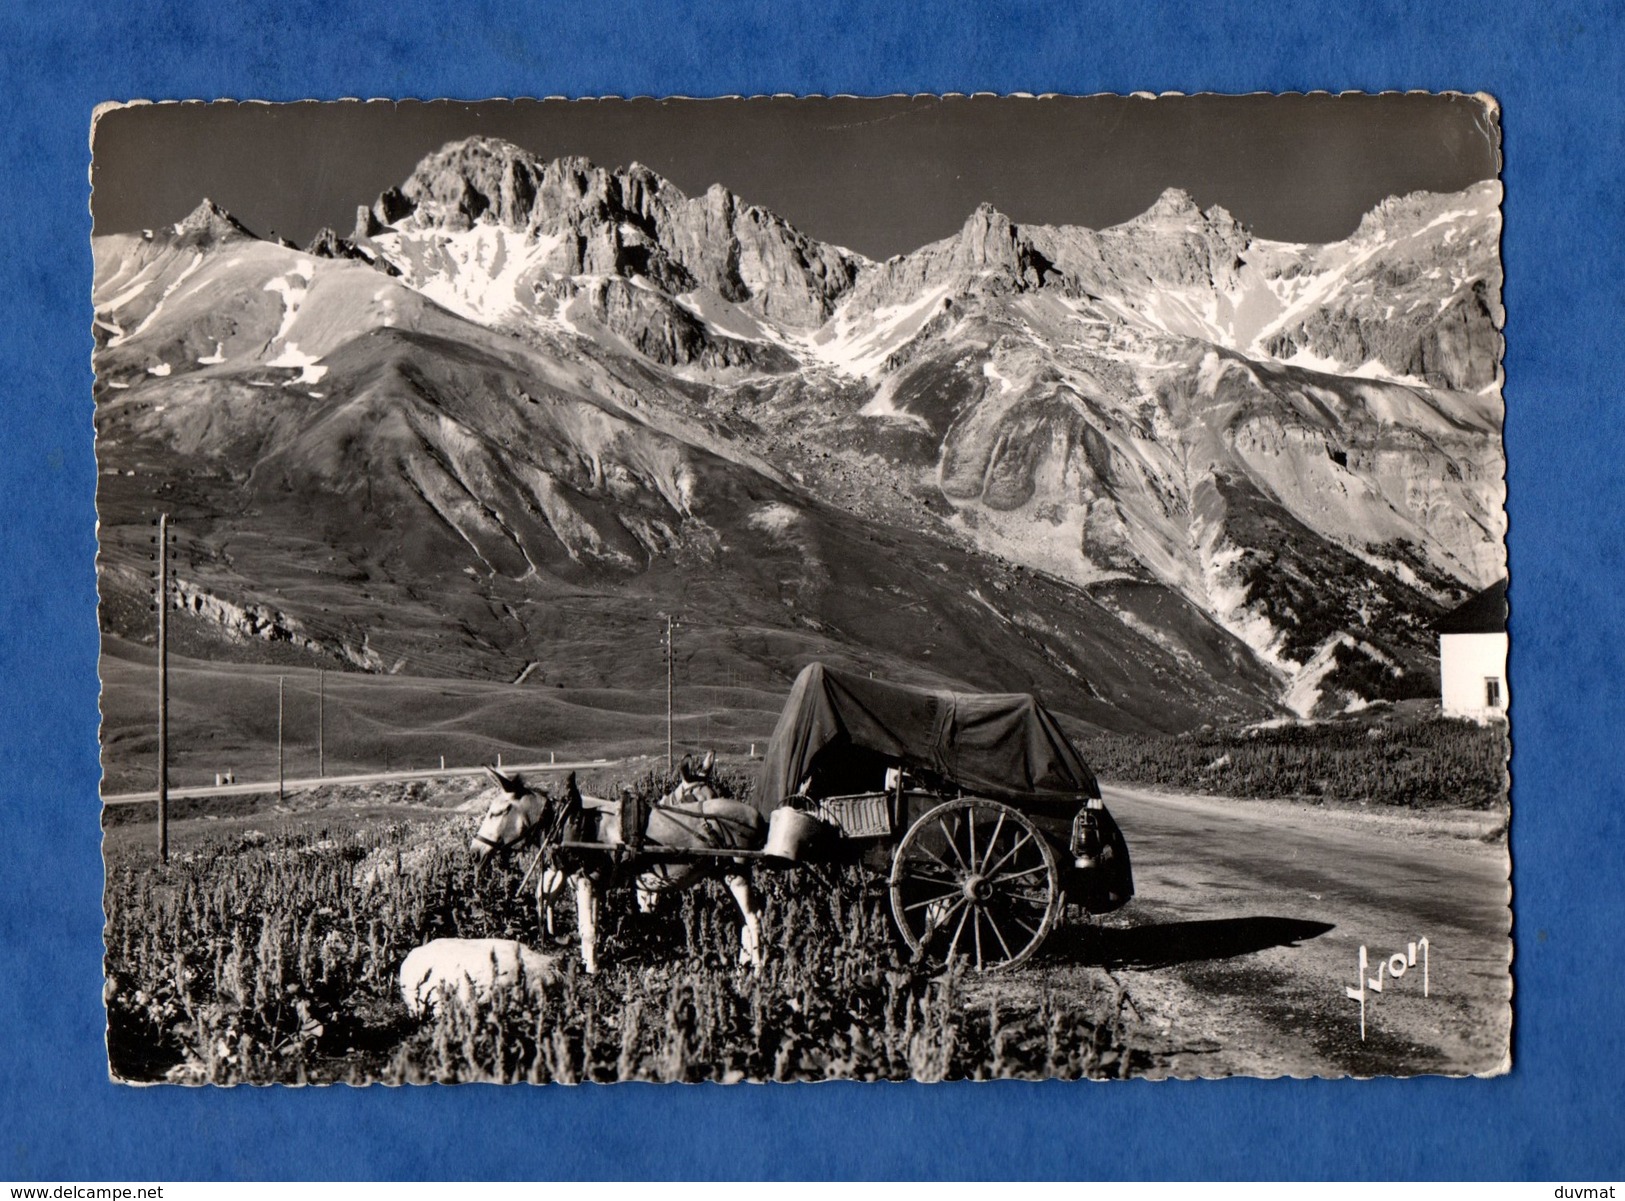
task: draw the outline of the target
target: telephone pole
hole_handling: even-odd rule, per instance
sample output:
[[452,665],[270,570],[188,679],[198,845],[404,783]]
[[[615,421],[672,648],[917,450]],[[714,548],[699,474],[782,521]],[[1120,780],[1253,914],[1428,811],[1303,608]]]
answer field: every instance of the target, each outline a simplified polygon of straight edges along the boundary
[[669,613],[666,617],[666,634],[665,638],[667,675],[668,775],[673,769],[674,752],[673,748],[674,742],[673,730],[674,724],[673,684],[674,670],[673,663],[674,657],[673,634],[676,624]]
[[325,711],[324,670],[319,667],[318,672],[318,778],[325,778]]
[[284,801],[284,691],[285,677],[279,675],[278,682],[277,741],[277,762],[278,796],[279,802]]
[[158,751],[159,763],[157,795],[159,853],[161,862],[168,863],[168,649],[167,642],[168,574],[168,513],[159,517],[158,625],[157,629],[159,710],[158,717]]

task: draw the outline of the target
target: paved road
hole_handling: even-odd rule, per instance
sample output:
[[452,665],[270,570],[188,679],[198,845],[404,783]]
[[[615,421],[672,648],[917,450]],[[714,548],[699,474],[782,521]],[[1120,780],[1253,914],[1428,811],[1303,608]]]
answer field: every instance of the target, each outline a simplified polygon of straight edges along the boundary
[[[292,792],[327,786],[358,785],[446,779],[480,775],[484,767],[385,772],[344,776],[313,777],[285,780],[282,785],[283,792]],[[170,788],[167,795],[172,799],[243,796],[277,792],[279,784],[272,780],[215,786]],[[603,759],[584,761],[527,764],[503,764],[501,770],[528,773],[597,769],[612,765],[615,761]],[[158,798],[155,791],[105,795],[102,802],[108,806],[154,802]]]
[[[1142,1033],[1156,1040],[1168,1073],[1186,1076],[1258,1072],[1297,1075],[1495,1072],[1508,1051],[1511,1014],[1509,864],[1504,840],[1488,843],[1472,837],[1473,817],[1449,821],[1394,814],[1327,811],[1281,803],[1170,796],[1107,786],[1104,798],[1129,839],[1138,897],[1093,938],[1055,956],[1046,976],[1109,968],[1141,1010]],[[1370,978],[1390,956],[1425,938],[1428,946],[1396,981],[1382,968],[1383,991],[1366,990],[1366,1034],[1360,1038],[1360,1003],[1344,994],[1357,983],[1360,946],[1367,946]]]

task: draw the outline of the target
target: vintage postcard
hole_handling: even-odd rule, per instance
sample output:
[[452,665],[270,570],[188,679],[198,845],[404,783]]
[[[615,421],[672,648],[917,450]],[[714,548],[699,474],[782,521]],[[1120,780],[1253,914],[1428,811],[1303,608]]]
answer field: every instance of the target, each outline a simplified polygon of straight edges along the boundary
[[1509,1068],[1512,1007],[1498,108],[1488,96],[1397,95],[796,98],[104,106],[91,134],[109,1070],[121,1082],[737,1081],[1493,1074]]

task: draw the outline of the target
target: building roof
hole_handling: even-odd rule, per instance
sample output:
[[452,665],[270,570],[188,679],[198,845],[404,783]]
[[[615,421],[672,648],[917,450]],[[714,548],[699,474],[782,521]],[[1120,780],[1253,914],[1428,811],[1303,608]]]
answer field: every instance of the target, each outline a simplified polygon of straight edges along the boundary
[[1506,633],[1508,608],[1506,598],[1507,580],[1504,578],[1470,598],[1460,606],[1433,623],[1435,631],[1440,634]]

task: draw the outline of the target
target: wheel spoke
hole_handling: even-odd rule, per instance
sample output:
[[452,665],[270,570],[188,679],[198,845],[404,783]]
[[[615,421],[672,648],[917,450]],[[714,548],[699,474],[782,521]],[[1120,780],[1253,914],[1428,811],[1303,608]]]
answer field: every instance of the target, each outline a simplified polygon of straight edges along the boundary
[[909,904],[903,906],[904,912],[909,912],[935,904],[940,904],[956,894],[955,890]]
[[975,823],[974,812],[967,814],[965,822],[969,848],[968,863],[969,870],[974,872],[976,868],[977,856],[977,851],[975,835]]
[[1033,841],[1033,834],[1029,831],[1023,831],[1023,837],[995,864],[982,874],[991,875],[998,871],[1027,843]]
[[990,881],[995,883],[1020,879],[1041,873],[1048,873],[1048,864],[1041,864],[1035,867],[1012,873],[1006,873],[989,877]]
[[1030,925],[1014,913],[1007,915],[1018,925],[1027,931],[1033,938],[1037,938],[1039,933],[1038,929]]
[[[986,854],[984,858],[983,868],[987,867],[986,862],[992,859],[998,838],[1006,819],[1005,811],[1000,810],[995,826],[987,844]],[[973,862],[973,871],[975,866]]]
[[1000,945],[1007,961],[1015,957],[997,922],[991,909],[988,909],[985,914],[988,923]]
[[961,915],[950,944],[947,958],[951,960],[957,950],[959,939],[962,934],[965,922],[971,911],[968,905],[966,909]]
[[905,871],[916,879],[924,879],[935,884],[953,884],[959,887],[960,873],[940,861],[941,871],[918,860],[905,864]]
[[981,910],[978,905],[972,908],[972,918],[976,964],[977,971],[981,971],[983,967],[983,955],[981,931]]
[[945,819],[938,817],[938,824],[945,836],[949,847],[962,870],[967,872],[971,870],[965,862],[963,857],[960,853],[953,835],[949,831]]
[[916,848],[938,864],[957,879],[960,873],[960,869],[956,869],[939,856],[922,841],[918,843]]

